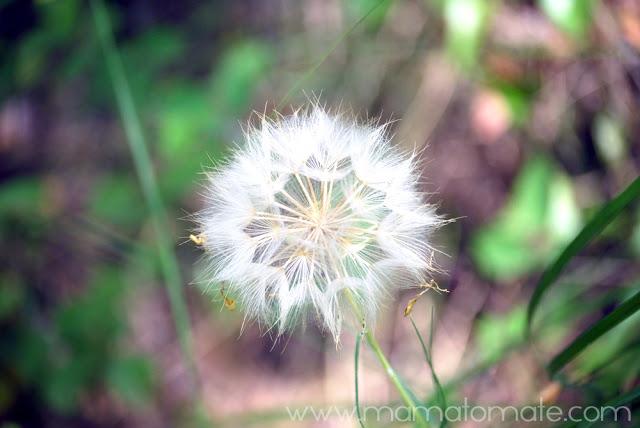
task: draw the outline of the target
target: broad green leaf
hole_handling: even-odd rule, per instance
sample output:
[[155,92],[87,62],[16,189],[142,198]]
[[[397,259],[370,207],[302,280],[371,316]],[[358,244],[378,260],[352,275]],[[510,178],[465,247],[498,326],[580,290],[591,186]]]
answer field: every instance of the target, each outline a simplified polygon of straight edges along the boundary
[[556,280],[560,275],[564,268],[571,260],[578,253],[594,238],[601,233],[603,229],[621,213],[623,209],[640,196],[640,177],[638,177],[622,192],[612,200],[604,205],[588,223],[584,227],[573,240],[562,252],[557,258],[543,273],[539,281],[529,302],[527,312],[527,327],[529,331],[532,324],[533,317],[542,297],[550,286],[554,284]]
[[588,329],[577,337],[572,343],[551,360],[548,366],[549,374],[554,375],[588,346],[597,339],[640,310],[640,291],[627,300],[608,315],[593,325]]

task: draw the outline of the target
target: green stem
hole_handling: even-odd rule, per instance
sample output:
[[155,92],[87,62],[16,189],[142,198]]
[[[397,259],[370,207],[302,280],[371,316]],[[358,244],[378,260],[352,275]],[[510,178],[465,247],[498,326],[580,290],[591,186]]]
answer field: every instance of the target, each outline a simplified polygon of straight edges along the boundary
[[404,403],[410,408],[417,424],[421,427],[427,427],[428,423],[421,409],[414,394],[405,384],[393,367],[384,353],[379,343],[371,331],[365,327],[363,314],[360,307],[354,298],[350,290],[346,290],[345,293],[359,321],[361,321],[365,330],[365,337],[369,345],[391,381],[397,390]]
[[180,273],[173,248],[173,243],[167,232],[168,228],[168,217],[157,184],[151,160],[138,115],[120,56],[115,43],[107,10],[102,0],[92,0],[90,3],[99,41],[102,47],[107,69],[112,82],[118,107],[132,156],[144,197],[150,213],[150,219],[155,234],[157,249],[180,345],[193,384],[197,389],[198,383],[192,349],[192,340],[187,306],[182,294],[182,283]]

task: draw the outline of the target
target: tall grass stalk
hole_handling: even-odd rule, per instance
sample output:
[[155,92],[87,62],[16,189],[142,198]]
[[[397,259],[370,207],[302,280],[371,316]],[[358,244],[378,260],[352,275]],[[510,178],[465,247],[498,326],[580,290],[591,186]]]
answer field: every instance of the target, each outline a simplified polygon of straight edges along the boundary
[[169,224],[166,210],[160,193],[140,122],[120,55],[116,47],[107,10],[102,0],[91,0],[90,4],[99,41],[101,45],[108,72],[112,82],[118,108],[143,194],[148,207],[155,236],[158,255],[170,303],[173,318],[183,356],[188,368],[190,379],[194,388],[198,385],[192,349],[192,342],[188,310],[182,292],[182,280],[173,247],[173,241],[168,232]]

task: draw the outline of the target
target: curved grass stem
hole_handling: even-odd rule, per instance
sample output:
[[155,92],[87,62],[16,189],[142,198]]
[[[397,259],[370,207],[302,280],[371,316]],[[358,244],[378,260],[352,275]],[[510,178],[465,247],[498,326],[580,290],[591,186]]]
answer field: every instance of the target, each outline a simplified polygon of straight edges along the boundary
[[168,234],[168,216],[157,183],[150,156],[121,58],[116,46],[107,10],[103,0],[91,0],[90,4],[97,34],[103,52],[106,65],[113,87],[118,108],[141,187],[150,215],[150,220],[155,234],[157,251],[170,303],[172,314],[184,360],[188,368],[190,380],[197,390],[198,381],[194,359],[188,309],[182,293],[182,281],[171,238]]
[[[373,351],[376,357],[380,363],[405,404],[411,411],[412,416],[419,427],[428,427],[428,422],[423,411],[421,411],[422,407],[413,393],[407,386],[393,367],[386,356],[379,343],[372,332],[365,326],[364,333],[367,343]],[[364,325],[364,317],[361,309],[350,290],[345,290],[345,294],[357,317]]]

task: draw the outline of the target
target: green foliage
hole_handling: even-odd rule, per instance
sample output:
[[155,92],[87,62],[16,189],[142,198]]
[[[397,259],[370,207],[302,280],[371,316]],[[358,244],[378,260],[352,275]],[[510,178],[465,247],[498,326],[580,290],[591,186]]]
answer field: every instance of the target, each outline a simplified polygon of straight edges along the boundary
[[587,347],[619,324],[636,314],[640,309],[640,292],[638,292],[623,303],[611,313],[593,325],[579,336],[568,346],[552,359],[548,366],[549,372],[553,375],[555,374]]
[[489,361],[494,360],[501,355],[524,334],[526,324],[525,309],[523,306],[518,306],[506,314],[498,315],[487,315],[480,319],[478,323],[476,332],[478,351],[482,358]]
[[0,277],[0,323],[14,316],[25,303],[25,289],[19,278],[14,275],[8,274]]
[[49,216],[50,209],[47,205],[47,197],[42,179],[34,177],[13,179],[0,188],[0,240],[18,240],[23,246],[30,246],[32,242],[37,240],[48,227],[46,220]]
[[470,68],[475,64],[482,48],[487,21],[490,10],[490,3],[484,0],[449,0],[443,3],[443,7],[444,19],[446,27],[446,45],[449,53],[463,68]]
[[513,187],[510,198],[492,223],[478,230],[472,241],[472,254],[481,271],[490,277],[502,280],[514,279],[539,267],[564,243],[572,237],[580,223],[580,215],[574,199],[570,182],[556,170],[552,163],[543,157],[535,157],[524,166]]
[[132,356],[120,358],[112,361],[107,370],[106,375],[106,380],[109,387],[113,392],[123,400],[133,406],[141,406],[147,403],[152,396],[154,385],[154,368],[146,358]]
[[344,6],[346,7],[348,14],[353,21],[359,19],[373,9],[367,20],[362,25],[366,31],[373,31],[379,28],[382,24],[393,2],[385,0],[352,0],[354,1],[345,2]]
[[[554,44],[532,40],[535,47],[511,52],[512,46],[500,39],[503,29],[490,27],[494,13],[502,8],[520,9],[520,3],[477,0],[425,0],[425,27],[413,42],[395,25],[417,6],[386,0],[354,0],[341,3],[344,30],[315,58],[295,50],[307,44],[304,34],[256,30],[226,23],[227,2],[204,4],[179,17],[129,12],[119,1],[97,9],[101,40],[93,29],[90,5],[77,0],[32,2],[36,20],[14,39],[0,39],[0,100],[9,97],[39,103],[27,129],[40,141],[50,131],[64,135],[88,123],[92,131],[113,133],[114,90],[143,188],[139,190],[128,158],[109,145],[109,162],[89,160],[97,169],[92,180],[70,190],[59,191],[57,148],[47,146],[22,170],[4,169],[0,192],[0,238],[5,255],[0,266],[0,415],[25,393],[44,414],[79,414],[84,403],[103,391],[134,409],[152,402],[159,374],[149,360],[126,347],[126,292],[163,272],[183,347],[188,348],[188,319],[180,293],[182,285],[172,249],[189,225],[171,220],[191,209],[195,183],[204,167],[220,160],[239,134],[239,123],[267,97],[281,109],[306,86],[321,89],[330,105],[344,97],[331,92],[334,81],[371,80],[371,105],[353,106],[360,111],[400,113],[415,88],[416,61],[443,50],[465,73],[459,88],[497,90],[506,102],[522,153],[529,153],[531,127],[546,82],[540,68],[557,69],[566,60],[592,67],[568,50],[560,61],[544,52]],[[518,303],[499,315],[486,310],[479,317],[472,336],[482,364],[460,374],[452,384],[441,386],[430,360],[431,347],[415,329],[437,390],[430,402],[444,403],[444,391],[455,397],[463,382],[501,360],[520,342],[535,313],[543,322],[530,338],[552,373],[582,393],[586,402],[619,405],[638,402],[637,376],[640,371],[637,331],[638,285],[593,287],[589,274],[558,281],[562,272],[593,238],[617,245],[612,257],[640,256],[640,210],[619,215],[640,197],[638,179],[608,205],[585,213],[591,220],[580,233],[581,215],[573,194],[578,189],[585,202],[595,195],[583,186],[582,178],[607,174],[606,183],[620,182],[635,165],[637,154],[630,139],[634,124],[617,111],[621,84],[610,85],[616,92],[587,123],[601,165],[572,182],[551,159],[552,150],[541,144],[536,149],[547,152],[526,161],[495,220],[471,234],[471,255],[481,273],[499,283],[525,284],[517,296],[528,294],[527,280],[560,253],[538,282],[527,311]],[[526,13],[543,14],[587,52],[599,51],[591,36],[597,0],[539,0]],[[117,253],[117,263],[98,262],[92,247],[78,271],[93,273],[87,281],[81,272],[72,282],[73,291],[41,288],[41,276],[48,275],[49,252],[86,250],[96,237]],[[0,156],[18,160],[32,148],[26,143],[0,140]],[[421,403],[387,361],[385,366],[406,403]],[[358,335],[355,354],[356,410],[360,412],[358,380],[362,337]],[[0,138],[10,126],[14,117],[0,109]],[[357,66],[373,59],[380,62],[376,76]],[[506,60],[506,75],[491,68],[494,55]],[[154,253],[143,239],[152,236],[160,240],[160,250]],[[233,19],[251,18],[252,11],[237,9]],[[215,311],[219,324],[238,315]],[[468,90],[457,92],[452,103],[455,111]],[[107,15],[114,23],[114,38],[104,25]],[[341,46],[339,61],[325,61]],[[563,151],[564,134],[552,146]],[[400,40],[402,52],[388,53]],[[0,1],[0,9],[17,1]],[[299,72],[298,80],[289,81],[290,74]],[[264,424],[266,419],[257,416],[253,423]],[[372,349],[384,357],[377,343]],[[579,329],[584,331],[567,344]]]
[[557,258],[545,271],[537,284],[528,306],[527,315],[529,329],[530,327],[536,310],[544,293],[554,284],[567,264],[584,248],[588,245],[590,241],[596,237],[632,202],[636,200],[640,197],[640,177],[638,177],[623,191],[611,201],[605,204],[564,249]]
[[40,179],[33,177],[25,178],[16,179],[8,183],[4,183],[0,190],[0,216],[18,216],[25,217],[42,211],[44,207],[44,191],[42,183]]
[[159,98],[157,92],[157,83],[161,80],[166,69],[177,64],[184,54],[185,48],[185,43],[181,34],[176,30],[169,28],[156,27],[134,38],[122,47],[122,59],[129,83],[132,95],[138,105],[147,105]]
[[595,0],[538,0],[539,6],[558,27],[577,39],[583,38],[591,25],[593,9],[594,11]]
[[[112,174],[100,178],[94,187],[89,204],[89,214],[95,217],[97,221],[125,228],[131,228],[139,224],[145,214],[143,208],[139,203],[141,196],[135,182],[135,178],[122,174]],[[122,207],[127,207],[127,209],[122,209]]]
[[210,164],[210,159],[220,159],[223,148],[222,141],[237,128],[237,118],[246,114],[246,108],[252,96],[261,83],[271,64],[272,50],[268,45],[250,40],[233,43],[224,53],[212,72],[207,85],[177,81],[165,84],[160,89],[160,95],[156,104],[154,121],[157,125],[158,141],[160,153],[167,162],[168,174],[160,177],[160,187],[169,200],[179,199],[185,195],[204,166]]
[[[143,402],[148,399],[152,377],[147,361],[141,357],[125,359],[119,356],[119,343],[126,331],[123,317],[122,304],[126,294],[126,289],[119,272],[111,268],[96,273],[88,288],[81,294],[55,309],[48,324],[38,325],[26,317],[29,300],[24,293],[18,295],[19,299],[14,299],[10,312],[5,312],[20,323],[14,334],[0,339],[0,366],[14,367],[19,377],[22,388],[34,388],[38,393],[40,398],[58,412],[67,413],[75,410],[84,394],[108,384],[115,385],[114,390],[130,401]],[[17,292],[5,283],[0,290],[3,298]],[[132,375],[131,384],[122,385],[122,370],[127,370]],[[3,300],[3,309],[7,308],[7,300]]]
[[158,255],[162,270],[175,324],[184,358],[189,367],[190,375],[194,376],[194,365],[191,344],[191,333],[189,323],[189,317],[182,291],[182,281],[171,238],[168,233],[168,221],[164,202],[156,181],[156,177],[138,115],[119,52],[116,47],[108,14],[103,2],[99,0],[94,0],[91,4],[96,31],[100,40],[103,52],[115,94],[118,107],[127,138],[128,143],[149,213],[156,240]]
[[54,55],[55,51],[70,43],[77,29],[80,2],[76,0],[67,0],[63,1],[37,2],[37,12],[40,18],[40,25],[30,32],[18,48],[13,73],[14,79],[18,87],[29,88],[44,79],[48,79],[52,76],[47,74]]
[[[222,55],[220,61],[211,77],[210,84],[210,98],[214,106],[220,109],[219,113],[236,114],[246,108],[254,91],[261,82],[262,77],[270,64],[273,52],[269,45],[253,40],[246,40],[231,45]],[[211,120],[216,120],[217,115],[212,115]]]

